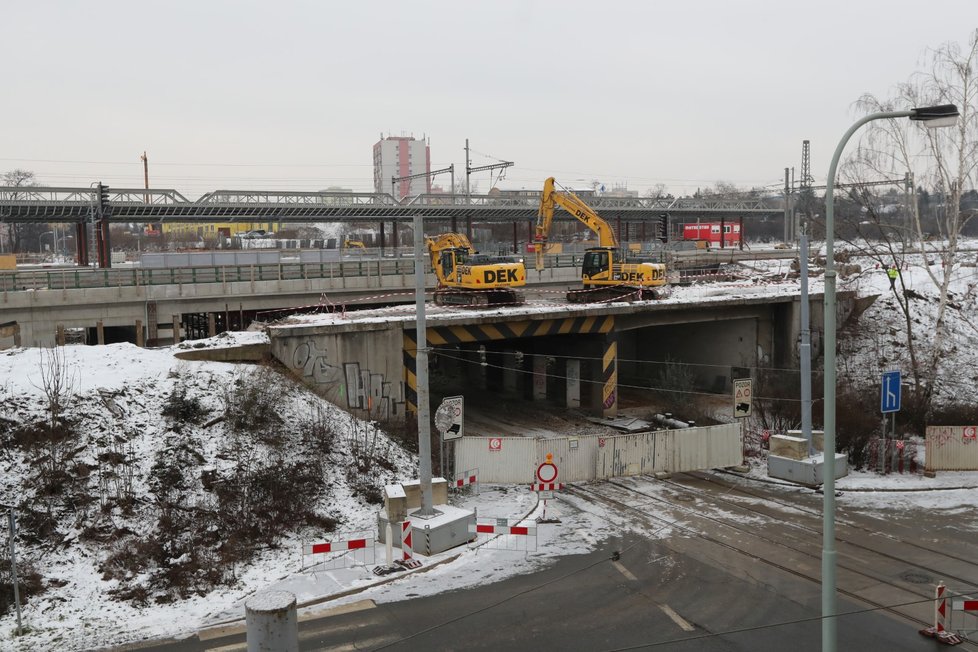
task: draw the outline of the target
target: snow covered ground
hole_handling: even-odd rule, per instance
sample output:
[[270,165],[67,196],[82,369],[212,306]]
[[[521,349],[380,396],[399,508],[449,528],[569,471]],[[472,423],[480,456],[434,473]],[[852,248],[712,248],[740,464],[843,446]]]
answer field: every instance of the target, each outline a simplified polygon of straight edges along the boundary
[[[166,604],[137,605],[108,597],[117,580],[104,580],[97,567],[108,551],[83,539],[70,526],[61,544],[22,550],[22,557],[34,561],[51,584],[46,592],[29,600],[23,616],[31,632],[14,639],[14,614],[0,618],[0,648],[20,651],[85,649],[162,636],[186,636],[200,628],[241,617],[244,600],[258,590],[273,588],[292,590],[302,603],[360,586],[367,592],[337,601],[350,602],[367,597],[380,602],[489,582],[542,567],[557,555],[580,554],[634,526],[620,516],[567,496],[549,503],[547,516],[559,515],[563,524],[540,526],[536,551],[460,548],[425,560],[426,566],[460,555],[421,576],[402,575],[392,582],[369,588],[380,580],[365,569],[331,568],[326,563],[302,570],[301,535],[285,535],[276,546],[262,550],[254,561],[237,571],[237,584]],[[167,435],[168,424],[160,417],[162,403],[179,378],[188,378],[211,412],[219,410],[219,389],[251,365],[179,361],[172,354],[180,348],[262,342],[262,333],[226,334],[208,341],[152,350],[122,344],[102,347],[65,346],[64,361],[73,374],[75,400],[71,414],[84,422],[89,443],[108,433],[123,433],[141,463],[139,473],[144,475]],[[978,473],[942,473],[932,480],[915,475],[881,477],[871,473],[853,473],[839,482],[840,504],[868,510],[883,509],[898,495],[902,504],[951,510],[978,502]],[[862,325],[847,340],[850,364],[877,378],[880,368],[905,365],[905,352],[899,344],[901,324],[894,322],[886,274],[864,261],[864,272],[845,280],[841,287],[882,296],[862,317]],[[955,353],[944,359],[949,373],[958,379],[941,388],[949,396],[975,398],[977,331],[974,326],[976,269],[960,268],[951,287],[960,308],[948,311]],[[21,423],[42,417],[43,353],[35,348],[0,352],[0,405],[12,407],[14,412],[0,416]],[[785,261],[757,261],[750,280],[677,289],[667,302],[798,291]],[[535,519],[541,512],[533,494],[522,487],[485,486],[480,494],[460,498],[460,506],[477,509],[480,516]],[[339,533],[373,531],[378,507],[368,504],[339,477],[329,479],[336,487],[324,509],[340,518]],[[19,504],[24,467],[13,455],[0,455],[0,504]],[[333,422],[358,427],[355,419],[298,387],[288,395],[289,406],[327,410]],[[919,259],[906,270],[908,285],[923,296],[934,296]],[[920,319],[933,318],[933,300],[919,300]],[[295,317],[294,321],[340,320],[342,314]],[[416,459],[397,453],[401,469],[415,468]],[[200,434],[208,456],[217,454],[216,444]],[[374,562],[384,563],[384,548],[377,546]],[[821,292],[820,277],[814,277],[810,291]],[[526,544],[515,541],[504,545],[517,548]],[[145,480],[137,480],[137,487],[144,491]],[[964,396],[958,386],[972,388]],[[783,485],[787,493],[798,487]],[[406,318],[414,307],[405,307]]]

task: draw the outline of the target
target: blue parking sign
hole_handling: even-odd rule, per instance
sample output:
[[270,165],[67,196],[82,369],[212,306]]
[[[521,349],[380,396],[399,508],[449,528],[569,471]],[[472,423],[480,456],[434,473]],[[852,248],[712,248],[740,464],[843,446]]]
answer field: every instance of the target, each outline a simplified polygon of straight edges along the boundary
[[882,374],[881,397],[881,412],[885,414],[900,411],[901,407],[901,371],[889,371]]

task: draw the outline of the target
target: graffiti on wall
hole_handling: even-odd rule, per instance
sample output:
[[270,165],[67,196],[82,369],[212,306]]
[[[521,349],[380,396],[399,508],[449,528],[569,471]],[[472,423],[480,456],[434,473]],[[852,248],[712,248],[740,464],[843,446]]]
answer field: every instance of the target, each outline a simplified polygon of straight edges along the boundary
[[358,361],[331,361],[327,349],[318,347],[316,342],[310,339],[300,343],[293,351],[292,366],[308,381],[327,386],[327,391],[335,391],[341,404],[348,409],[363,410],[373,419],[387,419],[404,415],[403,383],[393,383],[385,379],[384,375],[361,367]]

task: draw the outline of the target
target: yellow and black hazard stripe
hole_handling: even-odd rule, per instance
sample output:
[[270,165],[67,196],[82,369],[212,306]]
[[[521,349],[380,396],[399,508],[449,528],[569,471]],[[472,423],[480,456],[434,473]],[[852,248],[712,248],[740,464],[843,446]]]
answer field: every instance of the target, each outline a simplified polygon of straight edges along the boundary
[[602,359],[602,416],[609,417],[617,417],[617,338],[615,333],[609,333],[604,342],[604,351]]
[[405,397],[406,409],[408,414],[417,414],[417,343],[415,338],[416,330],[410,330],[405,329],[403,332],[403,359],[405,378]]
[[510,339],[570,334],[607,333],[614,329],[614,315],[601,315],[595,316],[558,319],[528,320],[467,325],[434,327],[428,329],[428,343],[433,346]]

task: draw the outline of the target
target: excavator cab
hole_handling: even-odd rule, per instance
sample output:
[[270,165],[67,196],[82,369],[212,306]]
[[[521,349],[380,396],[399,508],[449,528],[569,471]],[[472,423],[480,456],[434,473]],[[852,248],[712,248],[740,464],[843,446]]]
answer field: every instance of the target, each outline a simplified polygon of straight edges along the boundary
[[441,252],[440,257],[441,267],[446,278],[454,278],[456,270],[455,265],[456,261],[455,254],[455,250],[450,249]]
[[582,264],[582,277],[585,282],[592,277],[599,276],[602,272],[606,273],[604,278],[608,278],[607,272],[611,270],[611,251],[607,249],[590,249],[585,252]]

